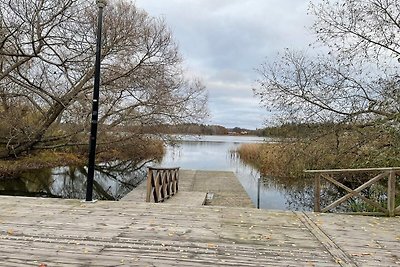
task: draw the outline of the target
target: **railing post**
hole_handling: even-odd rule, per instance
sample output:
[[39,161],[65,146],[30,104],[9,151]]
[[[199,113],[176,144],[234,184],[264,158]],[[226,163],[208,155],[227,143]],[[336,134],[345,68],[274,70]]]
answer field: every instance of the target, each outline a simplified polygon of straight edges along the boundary
[[146,202],[150,202],[151,194],[151,192],[153,188],[152,186],[153,172],[151,168],[148,168],[147,179],[146,197]]
[[167,198],[166,191],[167,180],[166,179],[168,171],[166,170],[159,170],[160,178],[160,197],[159,202],[165,202],[163,201]]
[[321,212],[320,201],[321,195],[320,197],[321,187],[321,178],[320,174],[316,174],[314,180],[314,212]]
[[157,169],[155,173],[156,173],[155,178],[154,190],[155,194],[154,195],[154,201],[155,203],[159,203],[161,198],[161,189],[160,191],[161,179],[162,178],[161,175],[162,173]]
[[179,177],[180,179],[179,174],[179,169],[178,167],[175,171],[175,193],[177,193],[179,189]]
[[257,194],[257,209],[260,209],[260,197],[261,181],[261,177],[258,178]]
[[391,217],[395,216],[395,190],[396,178],[396,174],[394,170],[391,170],[389,174],[388,181],[388,192],[387,205],[389,216]]
[[179,172],[179,168],[162,168],[148,167],[147,181],[146,198],[146,202],[151,202],[152,194],[155,203],[162,202],[169,198],[178,192]]
[[178,189],[179,172],[179,168],[176,168],[172,171],[171,176],[171,195],[175,195],[177,193]]

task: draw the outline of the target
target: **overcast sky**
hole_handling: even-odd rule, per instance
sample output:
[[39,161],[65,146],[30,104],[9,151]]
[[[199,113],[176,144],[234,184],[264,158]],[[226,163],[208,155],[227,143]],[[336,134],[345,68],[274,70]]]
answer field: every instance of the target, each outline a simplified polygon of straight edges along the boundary
[[268,112],[259,106],[259,99],[253,96],[252,88],[256,85],[257,74],[254,70],[267,60],[273,60],[277,53],[285,48],[304,49],[314,39],[309,28],[313,18],[307,14],[309,0],[136,0],[136,6],[145,10],[152,16],[162,16],[170,27],[179,46],[185,60],[185,65],[189,74],[200,78],[208,89],[210,118],[206,123],[222,125],[228,127],[240,127],[253,129],[264,127]]

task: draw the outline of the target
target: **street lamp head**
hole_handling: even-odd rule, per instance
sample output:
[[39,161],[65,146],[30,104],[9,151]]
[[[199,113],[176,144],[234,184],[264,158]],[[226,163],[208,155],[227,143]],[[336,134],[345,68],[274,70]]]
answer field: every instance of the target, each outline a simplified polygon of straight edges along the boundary
[[97,3],[98,8],[104,8],[107,4],[107,0],[96,0],[96,5]]

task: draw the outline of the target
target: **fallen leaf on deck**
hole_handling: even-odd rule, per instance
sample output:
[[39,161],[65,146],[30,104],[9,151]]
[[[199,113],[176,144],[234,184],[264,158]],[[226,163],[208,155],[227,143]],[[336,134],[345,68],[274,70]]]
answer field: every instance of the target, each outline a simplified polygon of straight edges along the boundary
[[208,244],[208,248],[215,248],[215,244],[209,243]]

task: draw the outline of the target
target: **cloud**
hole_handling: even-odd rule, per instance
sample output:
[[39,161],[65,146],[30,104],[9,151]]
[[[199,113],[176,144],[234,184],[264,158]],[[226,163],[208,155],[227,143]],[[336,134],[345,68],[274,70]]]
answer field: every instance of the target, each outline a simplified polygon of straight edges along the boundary
[[242,82],[236,78],[229,75],[230,79],[218,80],[214,80],[209,83],[208,86],[210,92],[209,103],[210,110],[212,110],[211,117],[211,122],[214,123],[224,125],[228,127],[236,127],[236,126],[253,129],[262,127],[264,118],[267,114],[267,112],[259,107],[259,100],[252,96],[252,92],[248,83]]
[[300,49],[307,47],[314,37],[307,28],[311,25],[312,18],[307,15],[308,0],[170,0],[166,1],[154,0],[136,0],[136,5],[146,10],[151,16],[163,16],[173,32],[185,59],[185,63],[191,75],[200,77],[204,82],[210,93],[210,109],[213,122],[225,125],[237,122],[239,127],[243,125],[254,125],[250,128],[260,127],[264,120],[261,116],[267,116],[267,112],[259,107],[258,99],[254,98],[252,91],[257,75],[254,69],[260,66],[266,57],[271,58],[286,47]]

